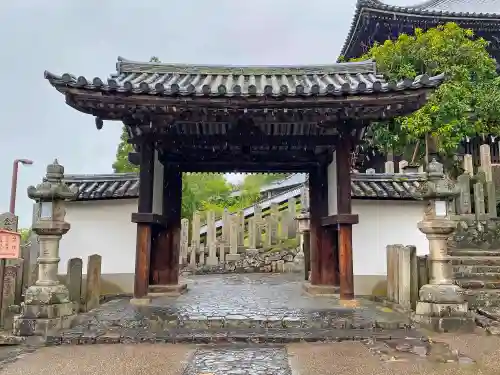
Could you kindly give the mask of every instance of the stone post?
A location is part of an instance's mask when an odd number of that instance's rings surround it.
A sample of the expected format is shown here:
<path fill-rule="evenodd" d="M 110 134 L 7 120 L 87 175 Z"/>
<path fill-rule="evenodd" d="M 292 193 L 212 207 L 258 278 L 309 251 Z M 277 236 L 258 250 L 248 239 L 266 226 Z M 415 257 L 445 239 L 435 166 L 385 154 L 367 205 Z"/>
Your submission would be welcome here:
<path fill-rule="evenodd" d="M 219 246 L 219 262 L 223 265 L 225 265 L 225 256 L 226 258 L 225 249 L 226 248 L 225 245 L 222 243 L 221 243 L 217 246 Z"/>
<path fill-rule="evenodd" d="M 193 215 L 192 222 L 192 231 L 191 242 L 191 246 L 192 250 L 194 247 L 196 253 L 199 247 L 200 243 L 200 228 L 201 230 L 200 222 L 200 214 L 197 210 Z"/>
<path fill-rule="evenodd" d="M 38 266 L 38 278 L 34 285 L 29 287 L 25 293 L 25 301 L 21 308 L 21 314 L 14 318 L 14 334 L 22 336 L 39 335 L 45 335 L 48 331 L 56 329 L 69 328 L 74 317 L 74 307 L 70 300 L 68 288 L 59 282 L 57 276 L 59 259 L 59 245 L 61 238 L 70 228 L 70 224 L 64 221 L 66 213 L 64 205 L 66 200 L 74 199 L 77 195 L 63 182 L 64 168 L 55 160 L 52 164 L 48 165 L 43 182 L 36 187 L 32 186 L 28 187 L 28 197 L 38 202 L 38 219 L 31 229 L 37 234 L 40 246 L 40 253 L 37 260 Z"/>
<path fill-rule="evenodd" d="M 206 245 L 202 243 L 199 248 L 199 258 L 198 263 L 201 267 L 205 265 L 205 257 Z"/>
<path fill-rule="evenodd" d="M 185 263 L 187 259 L 188 248 L 189 244 L 189 220 L 185 218 L 181 220 L 181 236 L 180 251 L 179 264 L 182 264 L 181 265 Z"/>
<path fill-rule="evenodd" d="M 287 221 L 288 219 L 287 228 L 287 238 L 290 239 L 296 238 L 297 234 L 297 224 L 295 220 L 297 214 L 296 209 L 296 199 L 294 198 L 289 198 L 288 203 L 288 207 L 287 212 L 288 210 Z"/>
<path fill-rule="evenodd" d="M 209 243 L 208 245 L 207 243 L 208 251 L 208 256 L 206 259 L 206 265 L 211 266 L 216 266 L 219 264 L 219 260 L 217 257 L 217 244 L 215 243 Z"/>
<path fill-rule="evenodd" d="M 210 210 L 206 212 L 206 221 L 207 225 L 206 242 L 207 244 L 216 242 L 216 235 L 215 216 L 215 212 Z"/>
<path fill-rule="evenodd" d="M 243 253 L 245 249 L 244 250 L 244 245 L 245 225 L 245 216 L 243 211 L 241 211 L 236 214 L 238 218 L 238 253 Z"/>
<path fill-rule="evenodd" d="M 227 208 L 225 208 L 222 215 L 222 222 L 221 237 L 221 241 L 224 242 L 228 243 L 229 242 L 230 232 L 231 220 L 231 216 Z"/>
<path fill-rule="evenodd" d="M 257 236 L 257 226 L 255 221 L 255 217 L 250 217 L 248 220 L 248 232 L 249 248 L 252 249 L 256 249 L 257 244 L 256 240 Z"/>
<path fill-rule="evenodd" d="M 270 209 L 270 214 L 268 220 L 268 233 L 270 245 L 276 245 L 278 242 L 278 236 L 279 214 L 279 207 L 277 203 L 272 203 Z"/>
<path fill-rule="evenodd" d="M 303 269 L 304 273 L 304 277 L 305 281 L 309 281 L 310 261 L 310 254 L 309 250 L 310 246 L 310 216 L 308 211 L 303 208 L 300 213 L 296 217 L 298 224 L 298 228 L 300 235 L 300 248 L 294 259 L 295 266 L 298 271 Z"/>
<path fill-rule="evenodd" d="M 429 256 L 431 272 L 430 283 L 422 286 L 419 292 L 419 300 L 416 306 L 415 320 L 437 331 L 444 331 L 473 330 L 475 326 L 474 321 L 468 311 L 468 304 L 464 301 L 461 289 L 458 285 L 453 284 L 451 259 L 448 255 L 447 240 L 456 228 L 457 222 L 450 219 L 448 207 L 458 192 L 452 182 L 445 177 L 442 164 L 433 159 L 428 165 L 427 175 L 428 179 L 419 190 L 422 198 L 428 200 L 428 205 L 423 220 L 418 223 L 418 227 L 426 236 L 429 242 Z"/>
<path fill-rule="evenodd" d="M 230 220 L 229 244 L 230 249 L 229 253 L 226 258 L 227 261 L 236 261 L 240 259 L 240 254 L 238 254 L 238 217 L 236 216 L 232 216 L 231 215 Z"/>

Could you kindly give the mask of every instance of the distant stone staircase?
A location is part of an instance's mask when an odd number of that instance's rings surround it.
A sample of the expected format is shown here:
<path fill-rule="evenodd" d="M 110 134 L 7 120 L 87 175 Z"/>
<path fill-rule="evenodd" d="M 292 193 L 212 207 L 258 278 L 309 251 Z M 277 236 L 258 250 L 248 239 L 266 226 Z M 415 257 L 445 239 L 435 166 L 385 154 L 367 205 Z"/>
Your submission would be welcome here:
<path fill-rule="evenodd" d="M 463 288 L 464 295 L 469 304 L 469 309 L 474 309 L 480 307 L 500 307 L 500 249 L 496 250 L 483 250 L 471 248 L 472 249 L 454 249 L 449 252 L 452 258 L 453 271 L 455 283 Z"/>

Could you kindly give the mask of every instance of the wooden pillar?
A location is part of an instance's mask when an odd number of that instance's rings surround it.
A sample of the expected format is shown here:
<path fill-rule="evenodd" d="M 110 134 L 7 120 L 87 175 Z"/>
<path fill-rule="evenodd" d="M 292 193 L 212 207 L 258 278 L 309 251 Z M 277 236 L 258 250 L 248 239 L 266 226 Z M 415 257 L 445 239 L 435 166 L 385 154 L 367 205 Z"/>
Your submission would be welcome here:
<path fill-rule="evenodd" d="M 351 139 L 347 136 L 339 140 L 336 151 L 337 171 L 337 207 L 338 239 L 339 261 L 340 295 L 341 299 L 354 299 L 354 294 L 353 267 L 352 244 L 352 225 L 357 222 L 357 215 L 352 215 L 351 202 L 351 167 L 350 163 Z"/>
<path fill-rule="evenodd" d="M 310 233 L 311 232 L 307 231 L 302 234 L 303 236 L 303 243 L 304 263 L 305 281 L 309 281 L 309 271 L 311 270 L 310 245 L 311 244 L 310 239 Z"/>
<path fill-rule="evenodd" d="M 321 206 L 322 201 L 321 196 L 321 177 L 319 172 L 319 168 L 315 168 L 310 171 L 309 176 L 310 223 L 310 243 L 309 252 L 311 277 L 309 282 L 313 285 L 320 285 L 322 280 L 321 275 L 321 245 L 322 247 L 321 238 L 322 231 L 321 222 L 321 215 L 323 210 Z"/>
<path fill-rule="evenodd" d="M 134 220 L 134 214 L 132 220 L 137 223 L 136 259 L 134 285 L 134 298 L 142 298 L 148 295 L 150 264 L 150 258 L 152 242 L 152 223 L 145 220 Z M 138 209 L 138 218 L 143 214 L 148 214 L 152 213 L 153 197 L 154 157 L 154 148 L 152 142 L 145 142 L 141 145 L 140 156 L 139 188 Z"/>
<path fill-rule="evenodd" d="M 174 286 L 178 284 L 179 278 L 180 233 L 181 227 L 181 210 L 182 188 L 182 176 L 178 166 L 170 164 L 164 164 L 163 183 L 163 216 L 164 224 L 155 227 L 153 247 L 151 263 L 151 271 L 150 278 L 152 286 L 151 291 L 161 292 L 163 289 L 155 286 Z"/>

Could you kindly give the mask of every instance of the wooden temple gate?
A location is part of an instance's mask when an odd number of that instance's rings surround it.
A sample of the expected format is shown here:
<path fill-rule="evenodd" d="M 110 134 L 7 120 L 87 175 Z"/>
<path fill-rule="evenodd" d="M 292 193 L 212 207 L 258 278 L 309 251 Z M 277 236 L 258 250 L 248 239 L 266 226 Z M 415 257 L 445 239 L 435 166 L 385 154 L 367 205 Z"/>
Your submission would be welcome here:
<path fill-rule="evenodd" d="M 96 128 L 101 129 L 105 120 L 121 121 L 125 126 L 137 152 L 130 155 L 130 161 L 140 166 L 140 182 L 138 211 L 132 215 L 132 221 L 137 223 L 137 241 L 134 297 L 139 299 L 160 293 L 180 293 L 185 288 L 179 284 L 179 263 L 182 184 L 181 177 L 182 172 L 309 172 L 311 242 L 310 247 L 311 287 L 340 290 L 341 298 L 350 299 L 354 297 L 352 243 L 352 226 L 358 222 L 358 216 L 351 213 L 351 154 L 371 122 L 411 113 L 423 105 L 429 90 L 439 84 L 443 77 L 422 76 L 390 84 L 376 74 L 375 62 L 342 63 L 325 66 L 244 67 L 179 65 L 134 62 L 119 58 L 116 73 L 107 80 L 79 78 L 69 74 L 57 75 L 46 72 L 45 76 L 56 89 L 65 95 L 67 105 L 96 117 Z"/>

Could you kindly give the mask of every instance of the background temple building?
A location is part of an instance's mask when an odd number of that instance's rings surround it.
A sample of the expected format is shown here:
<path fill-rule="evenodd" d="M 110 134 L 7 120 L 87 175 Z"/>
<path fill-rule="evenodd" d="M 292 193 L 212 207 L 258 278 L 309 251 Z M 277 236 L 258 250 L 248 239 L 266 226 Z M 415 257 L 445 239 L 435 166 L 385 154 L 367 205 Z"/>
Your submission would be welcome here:
<path fill-rule="evenodd" d="M 416 27 L 425 30 L 449 22 L 453 22 L 464 28 L 471 28 L 477 36 L 483 38 L 489 42 L 489 51 L 496 60 L 500 62 L 500 0 L 477 1 L 465 0 L 427 0 L 413 6 L 400 6 L 390 5 L 378 0 L 358 0 L 350 29 L 340 54 L 345 61 L 361 56 L 368 51 L 375 42 L 382 43 L 387 40 L 395 39 L 402 33 L 412 35 Z M 475 165 L 479 165 L 479 146 L 485 143 L 490 144 L 493 163 L 500 163 L 499 139 L 495 136 L 480 137 L 465 140 L 458 151 L 458 155 L 471 154 Z M 384 156 L 372 150 L 368 150 L 361 163 L 364 168 L 374 168 L 379 172 L 383 171 Z M 398 161 L 397 155 L 394 161 Z"/>

